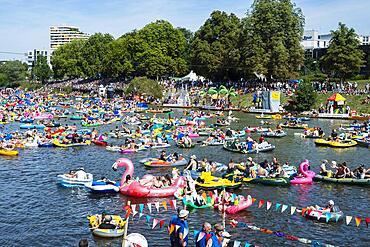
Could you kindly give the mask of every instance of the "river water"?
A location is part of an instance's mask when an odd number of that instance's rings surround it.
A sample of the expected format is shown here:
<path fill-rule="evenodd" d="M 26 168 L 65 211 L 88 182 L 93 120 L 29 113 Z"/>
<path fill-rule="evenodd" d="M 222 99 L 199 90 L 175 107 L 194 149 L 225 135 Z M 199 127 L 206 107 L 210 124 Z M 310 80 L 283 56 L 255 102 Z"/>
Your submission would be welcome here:
<path fill-rule="evenodd" d="M 118 180 L 123 175 L 123 169 L 114 172 L 110 167 L 118 157 L 128 157 L 135 163 L 135 175 L 140 177 L 148 172 L 156 174 L 171 172 L 164 170 L 147 170 L 137 161 L 143 157 L 157 156 L 161 150 L 153 150 L 132 155 L 125 155 L 109 152 L 98 146 L 92 146 L 65 149 L 61 148 L 38 148 L 21 150 L 19 157 L 0 157 L 0 183 L 1 189 L 0 212 L 0 246 L 77 246 L 80 238 L 88 238 L 90 246 L 120 246 L 120 239 L 104 239 L 92 236 L 88 227 L 87 215 L 105 212 L 123 215 L 122 207 L 129 199 L 119 194 L 109 196 L 92 194 L 81 188 L 68 189 L 60 187 L 57 183 L 57 175 L 82 166 L 97 178 L 104 176 Z M 320 183 L 316 182 L 311 185 L 292 186 L 287 188 L 248 184 L 236 192 L 246 195 L 250 194 L 257 199 L 256 203 L 246 210 L 226 219 L 232 219 L 303 238 L 317 240 L 339 246 L 370 246 L 370 232 L 363 221 L 357 229 L 353 219 L 349 227 L 344 223 L 325 224 L 306 219 L 296 214 L 289 215 L 290 207 L 283 213 L 275 211 L 275 203 L 304 207 L 310 205 L 322 205 L 332 198 L 346 215 L 365 217 L 369 217 L 369 207 L 370 189 L 366 187 Z M 358 147 L 346 149 L 336 149 L 321 147 L 316 147 L 312 139 L 303 139 L 293 134 L 302 130 L 288 130 L 288 136 L 281 139 L 269 139 L 277 147 L 273 152 L 249 155 L 260 161 L 266 159 L 271 160 L 274 155 L 282 162 L 287 160 L 293 164 L 299 165 L 305 158 L 311 162 L 311 169 L 317 172 L 322 159 L 335 160 L 339 162 L 346 161 L 352 169 L 362 163 L 369 167 L 370 163 L 369 149 Z M 227 226 L 227 230 L 233 235 L 233 239 L 242 241 L 242 246 L 247 242 L 261 246 L 309 246 L 302 243 L 246 229 Z M 169 246 L 169 239 L 165 229 L 157 227 L 153 230 L 145 221 L 145 215 L 140 220 L 137 214 L 129 226 L 129 232 L 139 232 L 148 239 L 150 246 Z M 179 150 L 187 157 L 194 153 L 198 158 L 206 157 L 215 161 L 227 163 L 231 157 L 235 161 L 246 161 L 247 155 L 228 152 L 219 147 L 197 147 L 190 150 Z M 192 210 L 189 216 L 190 236 L 194 230 L 201 228 L 202 223 L 206 220 L 213 224 L 222 222 L 222 215 L 212 209 Z M 350 122 L 338 120 L 313 120 L 307 123 L 311 126 L 322 126 L 327 134 L 332 128 Z M 241 119 L 239 123 L 233 124 L 232 128 L 258 124 L 258 120 L 252 114 L 236 113 Z M 152 218 L 168 220 L 175 212 L 171 209 L 165 211 L 162 207 L 158 214 L 153 205 Z M 265 207 L 259 209 L 257 206 L 260 199 L 274 203 L 268 212 Z M 164 199 L 131 199 L 132 203 L 160 202 Z M 116 126 L 115 125 L 101 127 L 103 132 Z M 12 123 L 6 129 L 18 128 L 18 124 Z M 176 147 L 170 147 L 168 152 L 175 151 Z M 144 213 L 149 214 L 146 207 Z M 189 246 L 195 246 L 192 241 Z"/>

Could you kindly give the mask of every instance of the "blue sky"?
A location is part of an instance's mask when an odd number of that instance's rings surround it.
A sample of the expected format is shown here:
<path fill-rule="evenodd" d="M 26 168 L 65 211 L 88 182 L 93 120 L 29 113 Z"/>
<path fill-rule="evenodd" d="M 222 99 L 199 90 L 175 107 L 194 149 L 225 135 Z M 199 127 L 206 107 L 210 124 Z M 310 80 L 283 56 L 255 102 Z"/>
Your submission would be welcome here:
<path fill-rule="evenodd" d="M 116 38 L 126 32 L 143 27 L 147 23 L 160 19 L 168 20 L 175 26 L 181 26 L 195 31 L 203 24 L 213 10 L 222 10 L 235 13 L 238 17 L 243 17 L 253 1 L 249 0 L 130 0 L 60 0 L 56 1 L 36 0 L 0 0 L 0 51 L 23 52 L 36 48 L 48 48 L 49 44 L 48 30 L 51 25 L 67 24 L 77 26 L 83 31 L 91 34 L 97 32 L 110 33 Z M 370 34 L 370 24 L 369 19 L 370 1 L 364 0 L 296 0 L 297 7 L 301 7 L 306 18 L 306 29 L 315 29 L 325 33 L 336 28 L 339 21 L 344 22 L 349 26 L 354 27 L 359 34 Z M 22 58 L 22 56 L 0 54 L 0 60 L 12 58 Z"/>

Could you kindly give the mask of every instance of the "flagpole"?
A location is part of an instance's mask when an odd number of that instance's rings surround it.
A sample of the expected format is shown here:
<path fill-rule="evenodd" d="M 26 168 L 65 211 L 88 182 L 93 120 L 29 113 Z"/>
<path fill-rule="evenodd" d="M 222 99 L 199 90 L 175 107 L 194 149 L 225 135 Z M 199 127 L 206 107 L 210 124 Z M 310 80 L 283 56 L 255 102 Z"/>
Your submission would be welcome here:
<path fill-rule="evenodd" d="M 122 240 L 122 247 L 126 247 L 126 240 L 128 228 L 129 218 L 129 213 L 124 227 L 124 234 Z M 129 206 L 131 206 L 131 202 L 129 200 L 127 203 L 127 206 L 131 207 Z"/>

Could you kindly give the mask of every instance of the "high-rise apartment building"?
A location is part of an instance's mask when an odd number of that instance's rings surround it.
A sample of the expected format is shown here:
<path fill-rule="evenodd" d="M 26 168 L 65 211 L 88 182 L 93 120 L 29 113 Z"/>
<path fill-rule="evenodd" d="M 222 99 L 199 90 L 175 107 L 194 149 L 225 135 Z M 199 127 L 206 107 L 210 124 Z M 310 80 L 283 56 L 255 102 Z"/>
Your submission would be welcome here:
<path fill-rule="evenodd" d="M 84 33 L 80 31 L 78 27 L 68 26 L 51 26 L 50 29 L 50 50 L 52 54 L 59 46 L 70 42 L 73 40 L 78 39 L 87 39 L 89 38 L 89 34 Z"/>
<path fill-rule="evenodd" d="M 47 59 L 48 64 L 50 65 L 50 55 L 47 50 L 41 50 L 35 49 L 33 50 L 29 50 L 26 55 L 26 60 L 29 70 L 30 70 L 35 66 L 37 59 L 38 56 L 40 55 L 46 57 Z"/>

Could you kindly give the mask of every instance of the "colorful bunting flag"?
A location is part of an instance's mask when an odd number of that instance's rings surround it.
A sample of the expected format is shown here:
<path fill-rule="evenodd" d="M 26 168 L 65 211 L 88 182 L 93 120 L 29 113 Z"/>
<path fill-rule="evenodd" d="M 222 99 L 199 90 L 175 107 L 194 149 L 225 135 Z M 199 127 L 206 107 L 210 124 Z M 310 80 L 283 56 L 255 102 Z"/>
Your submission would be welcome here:
<path fill-rule="evenodd" d="M 269 210 L 271 208 L 272 204 L 272 202 L 268 201 L 267 202 L 267 210 Z"/>
<path fill-rule="evenodd" d="M 158 213 L 159 211 L 159 205 L 160 207 L 159 202 L 155 202 L 155 206 Z"/>
<path fill-rule="evenodd" d="M 276 211 L 278 211 L 281 205 L 280 203 L 276 203 Z"/>
<path fill-rule="evenodd" d="M 336 214 L 336 222 L 338 222 L 341 216 L 340 214 Z"/>
<path fill-rule="evenodd" d="M 168 232 L 170 236 L 175 229 L 175 225 L 173 224 L 171 224 L 168 228 Z"/>
<path fill-rule="evenodd" d="M 244 247 L 250 247 L 251 245 L 252 244 L 246 243 Z"/>
<path fill-rule="evenodd" d="M 320 219 L 322 215 L 322 212 L 320 211 L 318 211 L 317 214 L 317 220 L 321 220 Z"/>
<path fill-rule="evenodd" d="M 164 199 L 164 201 L 162 201 L 162 205 L 167 212 L 167 203 Z"/>
<path fill-rule="evenodd" d="M 161 229 L 165 223 L 165 220 L 163 219 L 159 221 L 160 227 Z"/>
<path fill-rule="evenodd" d="M 143 215 L 143 213 L 139 213 L 139 220 Z"/>
<path fill-rule="evenodd" d="M 135 212 L 136 210 L 136 205 L 134 204 L 131 205 L 132 212 Z"/>
<path fill-rule="evenodd" d="M 296 207 L 295 206 L 291 206 L 291 215 L 293 215 L 296 211 Z"/>
<path fill-rule="evenodd" d="M 176 210 L 176 200 L 171 200 L 170 202 L 170 206 L 174 209 Z"/>
<path fill-rule="evenodd" d="M 257 199 L 256 198 L 252 198 L 252 203 L 254 203 Z"/>
<path fill-rule="evenodd" d="M 349 224 L 351 221 L 353 217 L 351 216 L 346 216 L 346 225 L 350 225 Z"/>
<path fill-rule="evenodd" d="M 326 214 L 326 223 L 328 223 L 332 216 L 332 214 L 328 212 Z"/>
<path fill-rule="evenodd" d="M 144 208 L 144 204 L 139 204 L 139 209 L 140 211 L 138 212 L 142 213 Z"/>
<path fill-rule="evenodd" d="M 288 205 L 282 205 L 282 208 L 281 213 L 283 213 L 288 207 Z"/>
<path fill-rule="evenodd" d="M 240 241 L 235 240 L 234 243 L 233 247 L 240 247 L 241 243 Z"/>
<path fill-rule="evenodd" d="M 370 222 L 370 218 L 366 217 L 365 221 L 367 226 L 368 229 L 368 225 Z"/>
<path fill-rule="evenodd" d="M 264 200 L 260 200 L 259 203 L 258 208 L 261 208 L 263 206 L 264 202 Z"/>
<path fill-rule="evenodd" d="M 151 218 L 151 216 L 147 215 L 146 214 L 146 219 L 147 223 L 149 223 Z"/>
<path fill-rule="evenodd" d="M 150 213 L 152 213 L 151 203 L 147 203 L 147 206 Z"/>
<path fill-rule="evenodd" d="M 158 223 L 158 220 L 157 219 L 153 219 L 152 229 L 154 229 Z"/>
<path fill-rule="evenodd" d="M 359 217 L 355 217 L 356 226 L 359 227 L 359 226 L 361 222 L 361 218 Z"/>

